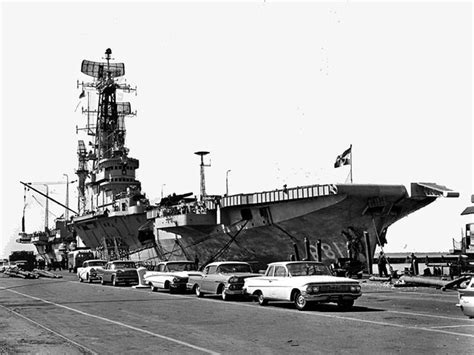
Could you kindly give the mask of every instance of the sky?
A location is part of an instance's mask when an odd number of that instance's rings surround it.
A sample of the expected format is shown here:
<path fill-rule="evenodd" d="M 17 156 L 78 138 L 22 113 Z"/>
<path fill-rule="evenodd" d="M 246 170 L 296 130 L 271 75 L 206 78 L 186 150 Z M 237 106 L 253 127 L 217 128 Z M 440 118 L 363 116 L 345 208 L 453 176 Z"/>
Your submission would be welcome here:
<path fill-rule="evenodd" d="M 116 61 L 125 63 L 127 82 L 138 88 L 136 94 L 123 94 L 123 101 L 130 101 L 137 115 L 127 119 L 127 144 L 131 157 L 141 160 L 137 175 L 148 198 L 153 202 L 170 193 L 199 193 L 199 158 L 192 153 L 203 149 L 211 152 L 206 158 L 206 189 L 208 194 L 225 194 L 227 170 L 229 194 L 246 193 L 322 183 L 345 183 L 350 167 L 333 168 L 335 158 L 352 144 L 354 183 L 402 184 L 410 188 L 410 182 L 434 182 L 460 192 L 458 199 L 440 199 L 394 224 L 388 231 L 386 251 L 449 251 L 453 238 L 460 240 L 463 227 L 474 218 L 459 215 L 470 204 L 473 190 L 472 58 L 472 4 L 468 2 L 261 2 L 39 2 L 1 2 L 1 222 L 0 257 L 7 257 L 12 250 L 34 249 L 17 243 L 24 203 L 22 182 L 63 182 L 49 187 L 52 198 L 65 201 L 65 175 L 73 182 L 77 165 L 77 139 L 89 140 L 77 128 L 84 127 L 87 118 L 80 113 L 87 105 L 76 82 L 89 81 L 80 71 L 81 60 L 101 61 L 108 47 Z M 27 233 L 44 228 L 44 198 L 28 192 L 25 212 Z M 71 208 L 77 207 L 76 184 L 70 187 Z M 58 216 L 64 212 L 50 203 L 51 212 Z"/>

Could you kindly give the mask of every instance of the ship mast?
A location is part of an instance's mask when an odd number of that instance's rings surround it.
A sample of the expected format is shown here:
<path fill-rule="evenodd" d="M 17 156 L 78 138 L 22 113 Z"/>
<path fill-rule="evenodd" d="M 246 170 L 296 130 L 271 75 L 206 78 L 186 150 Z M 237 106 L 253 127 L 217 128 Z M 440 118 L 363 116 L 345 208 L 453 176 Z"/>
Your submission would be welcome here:
<path fill-rule="evenodd" d="M 200 170 L 200 199 L 201 201 L 205 200 L 206 195 L 205 184 L 205 167 L 209 167 L 210 165 L 209 163 L 208 165 L 204 164 L 204 156 L 210 153 L 206 151 L 199 151 L 194 153 L 195 154 L 200 156 L 201 157 Z"/>
<path fill-rule="evenodd" d="M 93 142 L 88 143 L 92 149 L 88 153 L 83 139 L 78 141 L 78 168 L 76 172 L 79 178 L 79 195 L 78 208 L 81 215 L 87 210 L 94 210 L 103 205 L 112 203 L 114 196 L 122 192 L 126 192 L 128 187 L 140 190 L 140 184 L 135 178 L 135 170 L 138 166 L 138 161 L 128 157 L 129 149 L 125 147 L 125 137 L 126 133 L 124 120 L 126 116 L 136 115 L 131 110 L 130 102 L 117 102 L 117 90 L 128 92 L 137 91 L 125 83 L 120 83 L 117 79 L 125 75 L 125 63 L 112 63 L 112 52 L 109 47 L 105 52 L 105 62 L 95 62 L 87 60 L 83 60 L 81 68 L 82 73 L 95 78 L 91 83 L 78 83 L 78 87 L 82 85 L 83 91 L 81 97 L 85 97 L 84 90 L 94 91 L 98 98 L 97 110 L 93 110 L 89 107 L 90 97 L 88 92 L 87 109 L 81 111 L 88 116 L 86 128 L 77 128 L 77 131 L 85 130 L 89 136 L 93 136 Z M 96 116 L 95 124 L 90 123 L 89 118 L 91 114 Z M 88 166 L 88 160 L 92 163 L 89 170 Z M 89 177 L 90 181 L 86 182 Z"/>

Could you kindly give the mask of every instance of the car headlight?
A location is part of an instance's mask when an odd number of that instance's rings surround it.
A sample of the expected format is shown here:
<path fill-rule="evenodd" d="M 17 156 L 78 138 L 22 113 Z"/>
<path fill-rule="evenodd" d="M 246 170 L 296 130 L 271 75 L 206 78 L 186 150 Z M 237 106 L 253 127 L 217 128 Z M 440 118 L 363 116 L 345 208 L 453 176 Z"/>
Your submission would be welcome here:
<path fill-rule="evenodd" d="M 358 293 L 356 292 L 360 292 L 361 289 L 360 285 L 355 285 L 357 286 L 351 286 L 351 292 Z"/>
<path fill-rule="evenodd" d="M 229 279 L 229 283 L 237 283 L 239 282 L 239 278 L 234 276 Z"/>
<path fill-rule="evenodd" d="M 182 279 L 178 277 L 174 277 L 173 280 L 174 283 L 177 283 L 181 281 Z"/>
<path fill-rule="evenodd" d="M 309 294 L 314 293 L 318 293 L 319 291 L 319 286 L 315 286 L 309 285 L 306 287 L 306 292 Z"/>

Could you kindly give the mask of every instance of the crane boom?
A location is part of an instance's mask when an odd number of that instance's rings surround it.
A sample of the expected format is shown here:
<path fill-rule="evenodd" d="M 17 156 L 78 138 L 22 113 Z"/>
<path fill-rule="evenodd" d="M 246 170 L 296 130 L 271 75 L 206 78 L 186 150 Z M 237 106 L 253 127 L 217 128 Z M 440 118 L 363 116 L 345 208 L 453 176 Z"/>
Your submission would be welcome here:
<path fill-rule="evenodd" d="M 20 183 L 45 197 L 50 200 L 56 203 L 62 207 L 67 209 L 77 215 L 78 213 L 75 211 L 66 206 L 52 198 L 38 190 L 32 187 L 30 183 L 25 183 L 21 181 L 20 182 Z"/>
<path fill-rule="evenodd" d="M 52 185 L 67 184 L 67 182 L 65 181 L 58 181 L 54 182 L 28 182 L 25 184 L 30 185 Z M 71 183 L 73 182 L 68 182 Z"/>

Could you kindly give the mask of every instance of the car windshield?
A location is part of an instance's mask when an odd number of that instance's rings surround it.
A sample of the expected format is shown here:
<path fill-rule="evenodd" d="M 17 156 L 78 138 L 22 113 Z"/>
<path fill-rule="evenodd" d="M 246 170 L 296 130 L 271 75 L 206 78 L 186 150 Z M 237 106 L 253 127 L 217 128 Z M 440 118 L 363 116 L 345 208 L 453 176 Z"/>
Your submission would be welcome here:
<path fill-rule="evenodd" d="M 310 263 L 305 262 L 301 263 L 294 263 L 286 265 L 291 276 L 298 276 L 319 275 L 331 275 L 330 271 L 326 265 L 315 263 Z"/>
<path fill-rule="evenodd" d="M 168 270 L 171 271 L 189 271 L 196 270 L 196 268 L 195 263 L 182 262 L 180 263 L 168 263 L 167 266 Z"/>
<path fill-rule="evenodd" d="M 218 271 L 220 273 L 226 273 L 224 274 L 233 273 L 251 273 L 252 271 L 249 265 L 245 264 L 224 264 L 219 266 Z"/>
<path fill-rule="evenodd" d="M 104 261 L 91 261 L 87 262 L 86 266 L 103 266 L 108 262 Z"/>
<path fill-rule="evenodd" d="M 133 262 L 118 262 L 113 264 L 116 266 L 114 267 L 115 269 L 128 268 L 136 268 L 135 263 Z"/>

